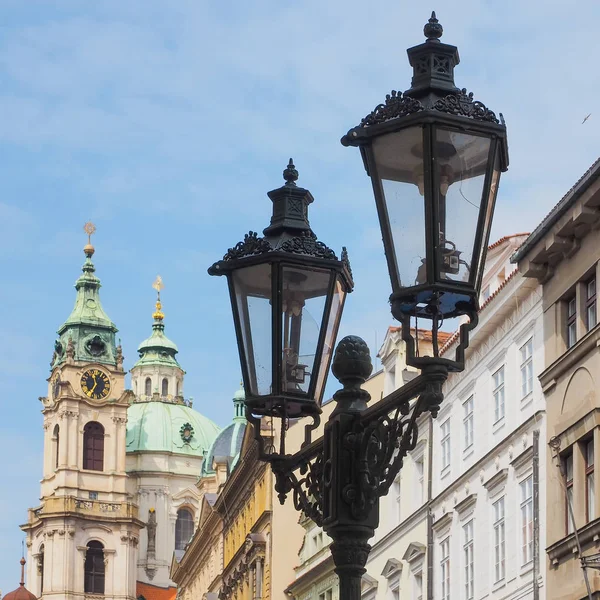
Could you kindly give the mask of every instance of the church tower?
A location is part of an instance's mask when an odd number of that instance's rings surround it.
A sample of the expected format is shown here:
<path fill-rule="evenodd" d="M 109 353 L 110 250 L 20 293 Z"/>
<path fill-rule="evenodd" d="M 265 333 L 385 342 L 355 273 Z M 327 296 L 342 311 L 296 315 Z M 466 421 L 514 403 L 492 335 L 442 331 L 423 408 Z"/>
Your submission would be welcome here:
<path fill-rule="evenodd" d="M 52 359 L 47 396 L 40 398 L 44 417 L 44 458 L 40 505 L 28 511 L 28 522 L 21 527 L 27 533 L 28 569 L 28 586 L 37 597 L 47 596 L 57 600 L 83 600 L 89 594 L 101 594 L 105 600 L 134 600 L 139 533 L 144 524 L 138 517 L 138 508 L 127 491 L 126 457 L 126 433 L 127 409 L 133 395 L 126 390 L 121 347 L 116 345 L 117 328 L 104 311 L 99 298 L 100 281 L 95 275 L 91 237 L 96 228 L 88 222 L 84 228 L 88 236 L 82 274 L 76 282 L 76 299 L 73 311 L 59 330 Z"/>

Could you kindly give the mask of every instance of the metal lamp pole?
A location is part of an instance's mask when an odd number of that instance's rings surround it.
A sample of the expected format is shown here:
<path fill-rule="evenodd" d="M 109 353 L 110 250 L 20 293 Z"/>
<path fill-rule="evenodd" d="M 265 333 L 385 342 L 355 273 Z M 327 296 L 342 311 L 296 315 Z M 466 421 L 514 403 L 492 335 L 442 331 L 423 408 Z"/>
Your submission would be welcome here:
<path fill-rule="evenodd" d="M 368 406 L 370 395 L 360 387 L 373 371 L 367 343 L 352 335 L 340 340 L 333 357 L 332 371 L 343 387 L 333 395 L 337 405 L 325 425 L 323 437 L 312 441 L 311 434 L 320 422 L 322 396 L 346 295 L 353 290 L 352 274 L 345 247 L 339 260 L 333 251 L 317 239 L 308 222 L 308 206 L 314 199 L 308 190 L 297 186 L 298 173 L 291 160 L 284 172 L 285 185 L 268 193 L 273 203 L 273 217 L 262 238 L 252 231 L 209 269 L 209 274 L 227 276 L 246 396 L 246 412 L 259 445 L 259 457 L 271 465 L 280 502 L 291 494 L 296 509 L 305 513 L 333 539 L 331 550 L 343 600 L 359 600 L 372 536 L 379 522 L 379 498 L 386 494 L 418 438 L 417 417 L 429 411 L 435 419 L 443 399 L 442 387 L 450 371 L 462 371 L 470 332 L 477 324 L 478 300 L 500 174 L 509 167 L 505 122 L 454 83 L 454 68 L 459 62 L 457 47 L 441 43 L 442 29 L 434 12 L 423 30 L 427 41 L 406 51 L 414 71 L 411 88 L 404 93 L 393 92 L 341 140 L 344 145 L 359 146 L 367 173 L 371 177 L 392 287 L 391 313 L 401 323 L 408 364 L 420 369 L 420 375 L 372 406 Z M 440 357 L 437 334 L 445 318 L 462 317 L 455 358 Z M 285 451 L 285 435 L 290 418 L 311 417 L 301 449 L 293 455 Z M 281 420 L 280 449 L 276 449 L 260 435 L 262 418 Z M 420 356 L 416 342 L 417 326 L 431 330 L 434 356 Z"/>

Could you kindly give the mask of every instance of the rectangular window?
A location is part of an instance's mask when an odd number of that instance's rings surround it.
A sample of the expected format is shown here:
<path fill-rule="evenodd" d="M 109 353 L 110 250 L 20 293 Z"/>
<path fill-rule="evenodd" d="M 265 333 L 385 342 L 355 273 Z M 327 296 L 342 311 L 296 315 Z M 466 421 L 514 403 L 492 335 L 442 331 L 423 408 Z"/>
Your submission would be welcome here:
<path fill-rule="evenodd" d="M 494 530 L 494 548 L 495 570 L 495 582 L 503 580 L 505 576 L 505 515 L 504 496 L 493 504 Z"/>
<path fill-rule="evenodd" d="M 441 554 L 440 567 L 441 565 L 441 588 L 442 592 L 441 596 L 441 600 L 450 600 L 450 552 L 449 554 L 450 546 L 450 538 L 448 537 L 442 541 L 440 546 Z"/>
<path fill-rule="evenodd" d="M 592 329 L 597 323 L 596 293 L 596 279 L 594 278 L 587 282 L 586 287 L 586 326 L 588 331 Z"/>
<path fill-rule="evenodd" d="M 393 523 L 395 524 L 399 524 L 401 519 L 401 477 L 399 474 L 393 482 L 393 497 L 392 501 Z"/>
<path fill-rule="evenodd" d="M 566 334 L 567 348 L 571 348 L 577 341 L 576 326 L 577 311 L 576 310 L 576 298 L 574 297 L 567 301 L 567 324 Z"/>
<path fill-rule="evenodd" d="M 474 433 L 473 428 L 473 396 L 470 396 L 463 404 L 463 415 L 464 449 L 465 450 L 469 448 L 473 445 L 473 437 Z"/>
<path fill-rule="evenodd" d="M 463 546 L 464 564 L 464 570 L 465 578 L 464 580 L 465 600 L 473 600 L 474 596 L 474 553 L 473 530 L 473 520 L 469 520 L 463 527 L 464 542 Z"/>
<path fill-rule="evenodd" d="M 441 432 L 442 440 L 441 438 L 442 454 L 442 471 L 450 466 L 451 455 L 450 441 L 450 419 L 447 419 L 441 426 Z"/>
<path fill-rule="evenodd" d="M 573 505 L 573 456 L 571 452 L 563 457 L 563 465 L 567 495 L 567 500 L 565 508 L 565 515 L 566 533 L 569 534 L 573 533 L 574 527 L 571 510 Z"/>
<path fill-rule="evenodd" d="M 414 575 L 415 589 L 415 600 L 422 600 L 423 596 L 423 578 L 422 573 L 418 573 Z"/>
<path fill-rule="evenodd" d="M 416 506 L 420 507 L 424 501 L 424 462 L 422 457 L 415 462 L 415 479 L 416 477 L 415 494 Z"/>
<path fill-rule="evenodd" d="M 585 444 L 586 466 L 586 521 L 589 522 L 595 519 L 595 498 L 594 475 L 594 443 L 592 439 Z"/>
<path fill-rule="evenodd" d="M 520 483 L 520 488 L 521 502 L 520 506 L 521 512 L 521 531 L 522 559 L 522 564 L 526 564 L 533 560 L 533 477 L 530 476 Z"/>
<path fill-rule="evenodd" d="M 333 591 L 331 588 L 319 594 L 319 600 L 332 600 L 333 595 Z"/>
<path fill-rule="evenodd" d="M 520 349 L 520 353 L 521 363 L 520 368 L 521 374 L 522 398 L 524 398 L 532 392 L 533 382 L 533 365 L 532 358 L 533 340 L 529 339 Z"/>
<path fill-rule="evenodd" d="M 505 401 L 504 378 L 504 366 L 503 366 L 493 374 L 493 389 L 495 422 L 497 422 L 504 418 L 505 412 Z"/>

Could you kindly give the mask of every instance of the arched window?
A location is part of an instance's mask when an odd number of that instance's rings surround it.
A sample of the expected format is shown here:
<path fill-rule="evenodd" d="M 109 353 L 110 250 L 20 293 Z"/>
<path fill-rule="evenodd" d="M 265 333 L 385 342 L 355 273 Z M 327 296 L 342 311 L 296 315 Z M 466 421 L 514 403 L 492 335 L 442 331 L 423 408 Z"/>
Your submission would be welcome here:
<path fill-rule="evenodd" d="M 186 545 L 188 544 L 194 533 L 194 519 L 191 511 L 185 508 L 178 509 L 175 531 L 175 550 L 185 550 Z"/>
<path fill-rule="evenodd" d="M 87 545 L 84 570 L 85 570 L 84 589 L 85 593 L 98 594 L 104 594 L 105 590 L 105 576 L 104 547 L 99 541 L 90 541 Z"/>
<path fill-rule="evenodd" d="M 59 464 L 59 425 L 57 424 L 54 428 L 52 437 L 53 447 L 54 468 L 57 469 Z"/>
<path fill-rule="evenodd" d="M 151 380 L 148 376 L 145 381 L 145 394 L 146 396 L 150 396 L 152 395 L 151 384 Z"/>
<path fill-rule="evenodd" d="M 176 396 L 180 397 L 180 382 L 178 381 L 176 385 Z"/>
<path fill-rule="evenodd" d="M 102 471 L 103 469 L 104 441 L 104 427 L 99 423 L 93 421 L 87 423 L 84 428 L 83 469 Z"/>
<path fill-rule="evenodd" d="M 168 395 L 168 379 L 163 377 L 162 384 L 161 394 L 163 397 Z"/>
<path fill-rule="evenodd" d="M 44 545 L 42 544 L 39 549 L 38 564 L 38 572 L 40 576 L 40 597 L 43 593 L 44 575 Z"/>

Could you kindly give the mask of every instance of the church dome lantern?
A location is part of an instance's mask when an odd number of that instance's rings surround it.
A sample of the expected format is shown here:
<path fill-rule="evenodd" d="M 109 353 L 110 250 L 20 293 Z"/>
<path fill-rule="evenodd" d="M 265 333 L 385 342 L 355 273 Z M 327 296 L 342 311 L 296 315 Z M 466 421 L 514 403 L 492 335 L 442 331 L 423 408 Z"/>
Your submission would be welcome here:
<path fill-rule="evenodd" d="M 35 595 L 28 590 L 25 586 L 24 577 L 24 569 L 26 562 L 24 557 L 20 559 L 21 569 L 21 578 L 19 587 L 13 591 L 6 594 L 3 598 L 3 600 L 37 600 Z"/>

